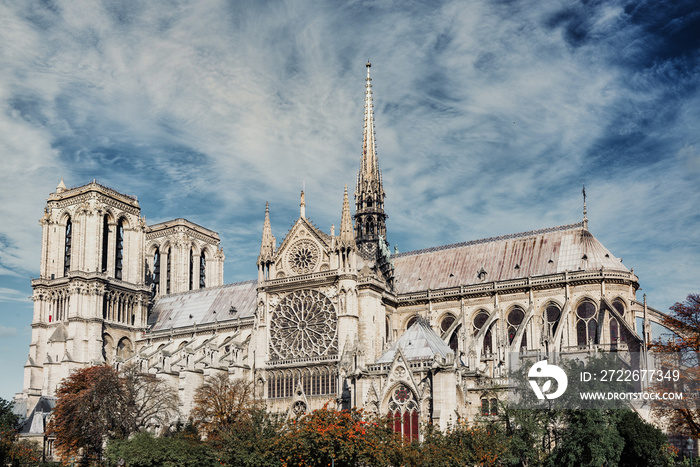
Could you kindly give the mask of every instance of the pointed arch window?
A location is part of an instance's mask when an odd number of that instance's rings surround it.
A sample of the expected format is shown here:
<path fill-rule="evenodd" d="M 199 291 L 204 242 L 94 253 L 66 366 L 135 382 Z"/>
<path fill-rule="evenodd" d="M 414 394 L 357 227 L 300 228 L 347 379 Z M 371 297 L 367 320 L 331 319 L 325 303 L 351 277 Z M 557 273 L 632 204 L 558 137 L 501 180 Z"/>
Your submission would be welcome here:
<path fill-rule="evenodd" d="M 576 326 L 577 334 L 577 344 L 580 346 L 591 344 L 598 344 L 599 340 L 597 330 L 596 306 L 592 301 L 585 301 L 578 305 L 576 312 L 577 316 L 577 322 Z"/>
<path fill-rule="evenodd" d="M 625 310 L 625 306 L 624 303 L 620 300 L 618 299 L 612 302 L 613 306 L 615 309 L 620 315 L 624 319 Z M 625 342 L 625 337 L 624 333 L 621 332 L 621 329 L 619 329 L 619 342 Z"/>
<path fill-rule="evenodd" d="M 194 282 L 194 256 L 193 251 L 194 250 L 190 249 L 189 254 L 189 290 L 193 290 Z"/>
<path fill-rule="evenodd" d="M 561 314 L 561 310 L 557 305 L 553 304 L 549 304 L 545 310 L 545 320 L 547 328 L 547 334 L 553 337 L 556 332 Z"/>
<path fill-rule="evenodd" d="M 206 261 L 205 252 L 206 251 L 202 250 L 200 255 L 199 268 L 199 288 L 205 288 L 206 284 Z"/>
<path fill-rule="evenodd" d="M 618 344 L 619 340 L 619 326 L 618 322 L 616 318 L 611 318 L 610 321 L 610 341 L 611 345 L 615 346 Z"/>
<path fill-rule="evenodd" d="M 509 313 L 507 318 L 508 326 L 508 332 L 509 344 L 512 344 L 519 328 L 525 318 L 525 314 L 521 307 L 514 307 Z"/>
<path fill-rule="evenodd" d="M 70 269 L 72 250 L 72 222 L 69 216 L 66 223 L 65 234 L 65 238 L 64 261 L 64 267 L 63 274 L 65 277 Z"/>
<path fill-rule="evenodd" d="M 122 279 L 123 275 L 124 241 L 124 219 L 120 219 L 117 224 L 116 237 L 115 260 L 115 279 Z"/>
<path fill-rule="evenodd" d="M 419 406 L 412 391 L 404 385 L 399 384 L 392 393 L 389 405 L 389 416 L 393 421 L 393 428 L 396 433 L 400 433 L 407 441 L 417 440 L 419 435 Z"/>
<path fill-rule="evenodd" d="M 160 280 L 160 252 L 157 246 L 154 252 L 152 279 L 153 286 L 156 294 L 158 293 L 159 286 Z"/>
<path fill-rule="evenodd" d="M 442 320 L 440 324 L 440 328 L 443 333 L 449 330 L 449 329 L 455 321 L 455 316 L 451 314 L 447 314 Z"/>
<path fill-rule="evenodd" d="M 105 214 L 103 217 L 102 235 L 102 239 L 101 250 L 102 248 L 101 257 L 101 272 L 106 272 L 108 268 L 108 260 L 109 238 L 109 217 Z"/>
<path fill-rule="evenodd" d="M 489 316 L 487 312 L 482 310 L 477 313 L 474 319 L 474 335 L 476 336 L 488 320 Z M 492 353 L 493 343 L 491 328 L 491 326 L 486 332 L 483 343 L 482 354 L 485 355 L 489 355 Z"/>
<path fill-rule="evenodd" d="M 171 284 L 172 280 L 171 269 L 171 264 L 172 262 L 171 257 L 172 249 L 169 247 L 167 251 L 166 268 L 166 294 L 170 294 L 171 292 Z"/>

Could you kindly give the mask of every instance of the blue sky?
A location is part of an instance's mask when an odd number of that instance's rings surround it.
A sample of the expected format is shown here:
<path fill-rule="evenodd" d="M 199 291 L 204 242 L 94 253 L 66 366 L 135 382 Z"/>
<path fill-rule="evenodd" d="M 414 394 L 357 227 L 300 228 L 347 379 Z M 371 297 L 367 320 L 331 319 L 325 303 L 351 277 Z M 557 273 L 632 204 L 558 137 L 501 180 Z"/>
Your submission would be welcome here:
<path fill-rule="evenodd" d="M 587 184 L 589 229 L 638 276 L 651 306 L 663 310 L 698 289 L 700 273 L 700 33 L 700 9 L 695 2 L 624 1 L 314 2 L 208 2 L 84 1 L 0 2 L 0 171 L 0 356 L 0 397 L 9 398 L 22 389 L 22 369 L 28 352 L 32 308 L 29 278 L 38 276 L 41 232 L 38 222 L 47 197 L 63 177 L 70 188 L 93 180 L 137 197 L 149 224 L 181 216 L 219 232 L 226 252 L 225 279 L 229 282 L 254 278 L 265 205 L 269 200 L 274 234 L 280 241 L 298 215 L 299 190 L 305 180 L 307 216 L 326 231 L 339 224 L 344 183 L 353 191 L 361 150 L 365 61 L 371 59 L 378 152 L 385 183 L 389 240 L 403 251 L 571 223 L 581 220 L 581 185 Z"/>

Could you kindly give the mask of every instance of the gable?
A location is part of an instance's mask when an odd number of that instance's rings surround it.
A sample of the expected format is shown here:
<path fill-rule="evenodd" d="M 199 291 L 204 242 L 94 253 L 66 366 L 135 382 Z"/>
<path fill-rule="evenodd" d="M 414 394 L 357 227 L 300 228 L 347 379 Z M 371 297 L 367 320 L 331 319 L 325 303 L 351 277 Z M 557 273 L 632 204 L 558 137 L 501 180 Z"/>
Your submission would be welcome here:
<path fill-rule="evenodd" d="M 330 268 L 330 236 L 324 233 L 305 218 L 299 218 L 292 227 L 275 253 L 275 259 L 277 274 L 282 273 L 286 276 L 304 274 L 327 270 Z"/>

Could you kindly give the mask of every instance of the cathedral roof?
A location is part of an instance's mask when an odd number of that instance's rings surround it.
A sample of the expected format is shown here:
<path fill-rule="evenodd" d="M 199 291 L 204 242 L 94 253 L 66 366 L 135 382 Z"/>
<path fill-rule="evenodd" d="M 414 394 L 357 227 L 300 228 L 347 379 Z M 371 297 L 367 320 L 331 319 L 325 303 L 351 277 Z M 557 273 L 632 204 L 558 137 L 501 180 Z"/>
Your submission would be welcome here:
<path fill-rule="evenodd" d="M 455 355 L 450 348 L 431 327 L 428 321 L 419 317 L 412 326 L 378 359 L 376 363 L 392 363 L 399 348 L 406 360 L 417 360 L 430 359 L 437 357 L 444 359 L 450 354 Z"/>
<path fill-rule="evenodd" d="M 619 258 L 615 257 L 580 223 L 551 228 L 478 240 L 397 254 L 393 257 L 396 290 L 400 293 L 406 293 L 522 278 L 581 270 L 597 270 L 601 268 L 628 271 Z"/>
<path fill-rule="evenodd" d="M 47 419 L 55 406 L 55 399 L 41 396 L 38 402 L 30 414 L 22 423 L 19 430 L 21 434 L 27 435 L 36 434 L 43 434 L 45 430 Z"/>
<path fill-rule="evenodd" d="M 203 289 L 165 296 L 158 299 L 149 318 L 150 331 L 159 331 L 199 325 L 203 325 L 253 317 L 255 311 L 257 282 L 256 280 L 225 285 L 220 287 Z"/>

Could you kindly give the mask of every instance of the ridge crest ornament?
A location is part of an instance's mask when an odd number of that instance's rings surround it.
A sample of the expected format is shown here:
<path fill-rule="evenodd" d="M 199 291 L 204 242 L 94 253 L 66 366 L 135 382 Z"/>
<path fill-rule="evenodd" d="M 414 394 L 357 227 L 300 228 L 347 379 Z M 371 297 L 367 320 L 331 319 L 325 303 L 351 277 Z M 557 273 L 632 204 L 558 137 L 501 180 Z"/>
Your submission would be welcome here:
<path fill-rule="evenodd" d="M 324 356 L 337 351 L 337 314 L 334 305 L 327 296 L 315 290 L 304 289 L 295 291 L 285 296 L 275 308 L 272 313 L 270 331 L 271 340 L 272 360 L 304 358 Z"/>

